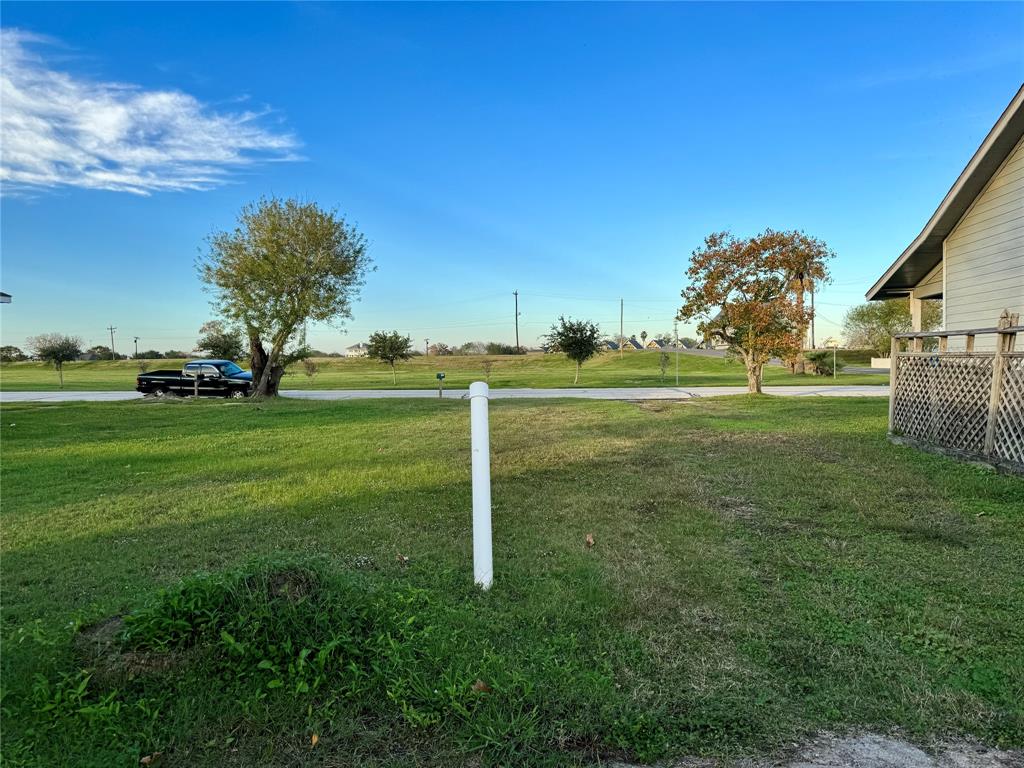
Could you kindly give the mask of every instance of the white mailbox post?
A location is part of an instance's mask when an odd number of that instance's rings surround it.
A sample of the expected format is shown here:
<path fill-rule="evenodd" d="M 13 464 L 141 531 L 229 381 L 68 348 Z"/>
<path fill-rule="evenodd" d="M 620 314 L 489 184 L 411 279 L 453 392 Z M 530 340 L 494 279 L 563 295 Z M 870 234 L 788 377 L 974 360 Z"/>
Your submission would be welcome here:
<path fill-rule="evenodd" d="M 489 444 L 488 406 L 489 402 L 489 388 L 486 382 L 473 382 L 469 389 L 471 416 L 471 445 L 473 532 L 473 558 L 475 583 L 484 589 L 489 589 L 493 581 Z"/>

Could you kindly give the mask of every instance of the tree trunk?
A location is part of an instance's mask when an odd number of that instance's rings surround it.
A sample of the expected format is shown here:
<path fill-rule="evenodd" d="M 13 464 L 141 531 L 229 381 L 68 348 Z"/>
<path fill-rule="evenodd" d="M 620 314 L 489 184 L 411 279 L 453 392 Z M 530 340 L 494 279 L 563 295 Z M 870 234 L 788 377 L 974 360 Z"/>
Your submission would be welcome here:
<path fill-rule="evenodd" d="M 748 393 L 753 394 L 762 394 L 762 383 L 763 363 L 754 362 L 751 357 L 745 357 L 745 363 L 748 385 Z"/>
<path fill-rule="evenodd" d="M 264 366 L 260 379 L 253 394 L 257 397 L 274 397 L 278 395 L 280 381 L 285 371 L 284 367 L 280 365 L 274 364 L 269 366 Z"/>
<path fill-rule="evenodd" d="M 578 361 L 576 364 L 576 369 L 574 381 L 574 385 L 578 384 L 579 375 L 580 371 L 581 365 Z"/>
<path fill-rule="evenodd" d="M 263 377 L 264 370 L 268 361 L 268 356 L 259 336 L 253 332 L 249 332 L 250 359 L 250 366 L 253 382 L 258 387 Z"/>
<path fill-rule="evenodd" d="M 251 373 L 254 384 L 253 396 L 258 398 L 269 397 L 274 397 L 278 395 L 280 381 L 285 371 L 283 366 L 276 364 L 271 364 L 270 358 L 258 334 L 250 332 L 249 336 Z"/>
<path fill-rule="evenodd" d="M 57 368 L 59 376 L 59 387 L 62 391 L 63 387 L 63 378 L 62 365 L 58 363 Z"/>
<path fill-rule="evenodd" d="M 393 386 L 397 386 L 397 376 L 394 362 L 392 362 L 391 365 L 393 376 Z"/>
<path fill-rule="evenodd" d="M 273 365 L 270 369 L 269 375 L 267 377 L 267 384 L 266 389 L 263 395 L 267 397 L 275 397 L 279 395 L 279 388 L 281 379 L 285 372 L 285 367 L 278 365 Z"/>

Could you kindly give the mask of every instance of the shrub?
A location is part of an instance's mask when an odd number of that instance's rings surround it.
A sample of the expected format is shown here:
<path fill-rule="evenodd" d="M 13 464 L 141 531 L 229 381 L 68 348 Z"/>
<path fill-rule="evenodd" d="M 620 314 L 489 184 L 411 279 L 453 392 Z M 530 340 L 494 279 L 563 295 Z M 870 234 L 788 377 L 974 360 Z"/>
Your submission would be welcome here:
<path fill-rule="evenodd" d="M 806 360 L 811 364 L 813 371 L 816 375 L 827 376 L 832 376 L 834 372 L 833 367 L 834 354 L 832 350 L 819 350 L 805 353 Z M 843 361 L 836 356 L 835 361 L 835 374 L 843 369 L 844 365 Z"/>

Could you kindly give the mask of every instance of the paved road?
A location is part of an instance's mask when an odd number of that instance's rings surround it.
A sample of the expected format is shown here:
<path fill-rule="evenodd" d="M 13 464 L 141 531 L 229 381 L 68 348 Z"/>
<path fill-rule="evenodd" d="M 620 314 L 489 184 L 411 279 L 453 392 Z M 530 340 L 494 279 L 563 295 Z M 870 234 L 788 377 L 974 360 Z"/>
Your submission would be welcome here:
<path fill-rule="evenodd" d="M 678 400 L 711 396 L 743 394 L 747 388 L 740 386 L 718 386 L 714 387 L 661 387 L 530 389 L 503 388 L 491 390 L 491 399 L 534 398 L 574 398 L 616 400 Z M 63 391 L 59 392 L 0 392 L 0 403 L 25 402 L 113 401 L 138 399 L 142 396 L 136 392 Z M 793 397 L 846 397 L 859 396 L 888 397 L 888 386 L 854 385 L 827 386 L 765 386 L 764 393 L 770 395 Z M 282 390 L 284 396 L 300 399 L 333 400 L 380 398 L 438 398 L 435 390 Z M 460 399 L 467 396 L 468 391 L 464 389 L 452 389 L 444 392 L 445 399 Z"/>

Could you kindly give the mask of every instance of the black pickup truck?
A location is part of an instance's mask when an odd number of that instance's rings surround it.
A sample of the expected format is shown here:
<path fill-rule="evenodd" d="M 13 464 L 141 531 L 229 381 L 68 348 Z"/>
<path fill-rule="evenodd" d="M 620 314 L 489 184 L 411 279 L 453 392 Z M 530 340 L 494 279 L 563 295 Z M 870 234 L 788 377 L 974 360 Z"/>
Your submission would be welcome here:
<path fill-rule="evenodd" d="M 239 398 L 248 396 L 252 389 L 252 373 L 227 360 L 195 360 L 185 364 L 181 370 L 161 370 L 140 374 L 137 378 L 136 390 L 142 393 L 162 396 L 166 394 L 212 396 Z"/>

